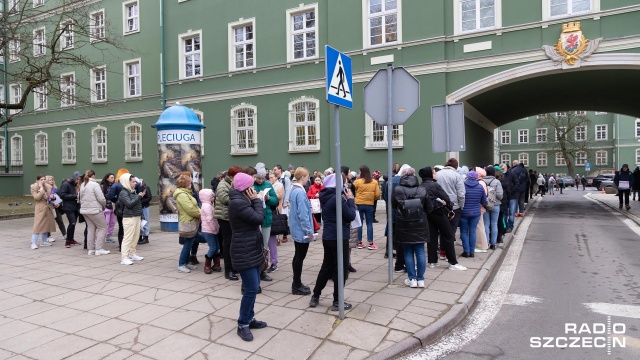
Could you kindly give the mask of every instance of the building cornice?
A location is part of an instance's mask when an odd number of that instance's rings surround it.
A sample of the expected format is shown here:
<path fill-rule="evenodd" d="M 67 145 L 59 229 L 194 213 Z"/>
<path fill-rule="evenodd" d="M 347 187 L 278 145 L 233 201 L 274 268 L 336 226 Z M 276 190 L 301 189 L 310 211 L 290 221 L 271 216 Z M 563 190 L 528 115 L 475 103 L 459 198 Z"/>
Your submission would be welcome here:
<path fill-rule="evenodd" d="M 161 110 L 152 110 L 148 111 L 140 111 L 109 115 L 71 120 L 67 120 L 47 123 L 42 123 L 17 126 L 11 126 L 10 131 L 19 131 L 66 126 L 94 123 L 102 123 L 121 120 L 132 119 L 138 119 L 146 117 L 159 117 L 162 112 Z"/>

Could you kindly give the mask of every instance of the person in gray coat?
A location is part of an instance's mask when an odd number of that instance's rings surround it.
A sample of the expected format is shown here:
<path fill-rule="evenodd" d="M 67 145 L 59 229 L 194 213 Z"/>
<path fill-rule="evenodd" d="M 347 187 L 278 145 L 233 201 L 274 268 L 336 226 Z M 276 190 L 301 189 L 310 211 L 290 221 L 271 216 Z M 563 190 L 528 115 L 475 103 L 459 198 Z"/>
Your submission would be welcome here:
<path fill-rule="evenodd" d="M 437 173 L 437 183 L 442 187 L 449 197 L 453 205 L 453 209 L 455 216 L 449 220 L 454 234 L 457 230 L 461 216 L 465 201 L 465 194 L 466 192 L 464 184 L 464 176 L 456 171 L 459 165 L 458 160 L 454 158 L 450 158 L 445 164 L 445 167 Z"/>
<path fill-rule="evenodd" d="M 486 183 L 488 192 L 490 188 L 495 192 L 495 196 L 498 201 L 491 210 L 488 209 L 483 215 L 483 219 L 486 236 L 489 241 L 490 249 L 495 250 L 498 236 L 498 223 L 500 212 L 501 201 L 503 197 L 504 193 L 501 182 L 495 178 L 495 168 L 492 166 L 488 166 L 484 168 L 487 174 L 482 180 Z"/>

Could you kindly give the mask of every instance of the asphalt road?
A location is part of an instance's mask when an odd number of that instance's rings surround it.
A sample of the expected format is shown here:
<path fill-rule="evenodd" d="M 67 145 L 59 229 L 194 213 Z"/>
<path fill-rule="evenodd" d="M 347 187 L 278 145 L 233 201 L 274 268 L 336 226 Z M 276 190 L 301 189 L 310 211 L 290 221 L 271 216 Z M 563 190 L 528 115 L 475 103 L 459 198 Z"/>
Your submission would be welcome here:
<path fill-rule="evenodd" d="M 491 296 L 494 292 L 485 292 L 467 317 L 455 331 L 459 333 L 443 345 L 436 343 L 412 355 L 412 359 L 478 360 L 483 359 L 640 359 L 640 227 L 620 215 L 616 215 L 595 202 L 583 197 L 586 192 L 569 189 L 564 195 L 546 196 L 532 212 L 529 222 L 520 227 L 519 232 L 527 230 L 519 257 L 511 265 L 507 265 L 508 254 L 500 271 L 487 285 L 486 290 L 505 272 L 511 272 L 511 285 L 505 287 L 505 296 Z M 483 301 L 499 302 L 494 314 L 487 313 Z M 477 320 L 486 318 L 486 328 L 478 329 Z M 618 335 L 614 340 L 608 331 L 617 331 Z M 520 251 L 515 242 L 509 251 Z M 607 345 L 611 342 L 610 355 Z M 449 353 L 443 357 L 437 353 Z"/>

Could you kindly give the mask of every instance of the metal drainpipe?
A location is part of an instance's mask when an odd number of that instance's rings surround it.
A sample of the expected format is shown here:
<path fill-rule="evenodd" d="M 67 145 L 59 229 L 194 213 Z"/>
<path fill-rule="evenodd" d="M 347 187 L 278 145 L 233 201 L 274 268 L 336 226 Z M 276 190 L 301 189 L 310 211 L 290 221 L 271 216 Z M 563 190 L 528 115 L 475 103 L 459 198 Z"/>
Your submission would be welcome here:
<path fill-rule="evenodd" d="M 616 121 L 615 119 L 616 127 L 616 134 L 617 132 L 616 139 L 616 158 L 614 162 L 614 171 L 619 168 L 618 167 L 620 153 L 620 149 L 619 143 L 620 145 L 619 124 L 619 114 L 616 114 Z"/>
<path fill-rule="evenodd" d="M 4 126 L 4 152 L 5 172 L 9 174 L 9 140 L 8 136 L 9 132 L 7 122 Z M 3 47 L 3 53 L 5 57 L 3 64 L 3 78 L 4 88 L 3 101 L 6 105 L 8 101 L 7 84 L 7 53 Z M 5 21 L 5 17 L 2 15 L 2 36 L 6 33 Z M 5 122 L 7 121 L 7 116 L 8 110 L 5 108 L 3 113 Z M 2 0 L 2 9 L 7 9 L 6 5 L 6 0 Z"/>
<path fill-rule="evenodd" d="M 165 35 L 164 26 L 164 0 L 159 0 L 160 6 L 160 19 L 161 41 L 161 73 L 160 72 L 161 80 L 161 107 L 163 111 L 166 107 L 165 84 L 165 66 L 164 62 L 165 54 L 165 38 L 164 40 Z"/>

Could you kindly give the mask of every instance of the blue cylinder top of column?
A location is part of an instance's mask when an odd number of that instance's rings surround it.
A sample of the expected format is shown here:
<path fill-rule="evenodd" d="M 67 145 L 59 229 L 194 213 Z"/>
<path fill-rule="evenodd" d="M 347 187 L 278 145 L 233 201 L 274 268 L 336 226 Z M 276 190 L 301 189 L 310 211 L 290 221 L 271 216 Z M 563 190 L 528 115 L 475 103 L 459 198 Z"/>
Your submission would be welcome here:
<path fill-rule="evenodd" d="M 188 130 L 200 130 L 205 127 L 200 121 L 194 111 L 189 108 L 178 103 L 164 110 L 156 123 L 151 126 L 161 130 L 171 130 L 175 129 Z"/>

